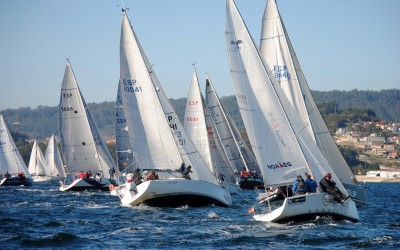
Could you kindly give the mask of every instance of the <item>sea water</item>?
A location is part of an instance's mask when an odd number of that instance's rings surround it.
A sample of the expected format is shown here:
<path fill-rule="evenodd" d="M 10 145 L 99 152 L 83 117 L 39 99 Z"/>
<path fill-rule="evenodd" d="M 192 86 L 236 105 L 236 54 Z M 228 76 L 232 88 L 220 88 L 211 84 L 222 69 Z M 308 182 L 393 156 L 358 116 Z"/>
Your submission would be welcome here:
<path fill-rule="evenodd" d="M 157 208 L 145 206 L 131 207 L 122 207 L 118 198 L 106 192 L 59 192 L 57 183 L 36 184 L 30 187 L 0 187 L 0 249 L 74 249 L 221 249 L 330 249 L 334 248 L 357 249 L 400 249 L 400 201 L 399 197 L 400 183 L 369 183 L 370 201 L 368 205 L 359 207 L 360 222 L 338 221 L 322 217 L 312 221 L 300 223 L 291 222 L 282 224 L 256 222 L 248 211 L 254 204 L 256 193 L 251 190 L 243 190 L 237 195 L 233 195 L 233 205 L 228 208 L 213 206 L 194 208 L 190 207 L 170 208 Z"/>

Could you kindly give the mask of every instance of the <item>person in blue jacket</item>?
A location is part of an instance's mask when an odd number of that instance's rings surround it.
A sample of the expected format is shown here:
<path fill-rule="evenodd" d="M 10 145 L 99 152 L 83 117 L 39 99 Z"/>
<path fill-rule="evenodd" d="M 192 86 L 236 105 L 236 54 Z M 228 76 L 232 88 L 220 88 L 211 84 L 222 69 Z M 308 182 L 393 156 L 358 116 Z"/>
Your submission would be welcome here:
<path fill-rule="evenodd" d="M 307 190 L 306 185 L 304 179 L 300 176 L 302 175 L 298 175 L 296 180 L 293 185 L 292 189 L 294 194 L 297 195 L 302 195 L 307 193 Z"/>
<path fill-rule="evenodd" d="M 311 193 L 315 193 L 317 188 L 317 184 L 312 178 L 311 180 L 311 175 L 306 173 L 305 175 L 306 175 L 305 185 L 306 185 L 307 192 Z"/>

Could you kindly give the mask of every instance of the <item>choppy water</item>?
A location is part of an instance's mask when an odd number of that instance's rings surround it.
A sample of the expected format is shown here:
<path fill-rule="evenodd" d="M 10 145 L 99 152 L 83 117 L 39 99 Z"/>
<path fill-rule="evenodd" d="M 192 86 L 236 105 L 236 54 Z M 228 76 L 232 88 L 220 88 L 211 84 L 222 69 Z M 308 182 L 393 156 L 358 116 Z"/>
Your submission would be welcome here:
<path fill-rule="evenodd" d="M 254 191 L 243 191 L 238 195 L 233 196 L 234 205 L 229 208 L 211 206 L 199 208 L 184 207 L 178 208 L 154 208 L 145 206 L 133 207 L 122 207 L 117 197 L 110 196 L 108 192 L 60 192 L 56 183 L 51 184 L 37 184 L 31 187 L 0 187 L 0 249 L 70 248 L 89 249 L 210 249 L 296 249 L 303 248 L 308 249 L 357 248 L 376 249 L 400 249 L 400 202 L 399 195 L 400 183 L 370 183 L 370 204 L 359 209 L 361 221 L 357 223 L 342 221 L 337 222 L 327 218 L 322 218 L 306 223 L 267 224 L 254 221 L 247 211 L 253 205 L 256 195 Z"/>

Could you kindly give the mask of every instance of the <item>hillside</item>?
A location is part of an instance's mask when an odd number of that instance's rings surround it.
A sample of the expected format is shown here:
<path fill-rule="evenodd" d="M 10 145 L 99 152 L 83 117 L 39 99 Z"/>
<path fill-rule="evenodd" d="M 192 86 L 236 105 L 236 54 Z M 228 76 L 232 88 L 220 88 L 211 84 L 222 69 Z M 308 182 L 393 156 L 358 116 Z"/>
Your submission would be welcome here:
<path fill-rule="evenodd" d="M 321 110 L 327 113 L 337 112 L 347 109 L 371 109 L 376 115 L 377 119 L 388 122 L 400 122 L 400 90 L 396 89 L 390 89 L 378 91 L 361 90 L 341 91 L 337 90 L 329 91 L 313 91 L 314 98 L 319 106 L 324 106 Z M 1 111 L 11 131 L 17 131 L 28 136 L 29 138 L 44 139 L 51 136 L 52 133 L 58 134 L 58 111 L 57 107 L 40 106 L 34 109 L 28 107 L 16 109 L 9 109 Z M 101 103 L 89 103 L 88 106 L 102 134 L 105 139 L 110 139 L 115 137 L 114 126 L 114 102 L 103 102 Z M 242 129 L 243 125 L 238 109 L 236 100 L 234 96 L 221 97 L 226 108 L 233 118 L 238 127 Z M 186 98 L 171 99 L 173 105 L 179 117 L 182 119 L 185 107 Z M 327 106 L 334 110 L 328 110 Z"/>

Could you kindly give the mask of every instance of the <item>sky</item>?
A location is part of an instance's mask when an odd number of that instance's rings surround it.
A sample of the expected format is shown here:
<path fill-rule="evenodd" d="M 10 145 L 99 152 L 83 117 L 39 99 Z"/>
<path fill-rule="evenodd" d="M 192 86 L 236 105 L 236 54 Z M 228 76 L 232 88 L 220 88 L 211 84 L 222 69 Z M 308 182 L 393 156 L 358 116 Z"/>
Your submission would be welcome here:
<path fill-rule="evenodd" d="M 11 108 L 46 106 L 57 106 L 65 67 L 65 59 L 69 58 L 79 85 L 86 102 L 115 101 L 119 76 L 119 46 L 121 19 L 120 3 L 116 0 L 37 0 L 33 1 L 15 0 L 0 0 L 0 110 Z M 311 89 L 323 91 L 334 90 L 380 90 L 400 87 L 399 73 L 400 43 L 400 0 L 278 0 L 278 6 L 293 45 Z M 233 95 L 234 91 L 227 58 L 225 35 L 226 8 L 224 0 L 125 0 L 124 4 L 135 31 L 156 73 L 168 96 L 175 99 L 187 96 L 193 69 L 195 63 L 201 87 L 204 92 L 205 73 L 209 74 L 219 96 Z M 257 46 L 261 30 L 261 22 L 266 0 L 235 0 Z"/>

